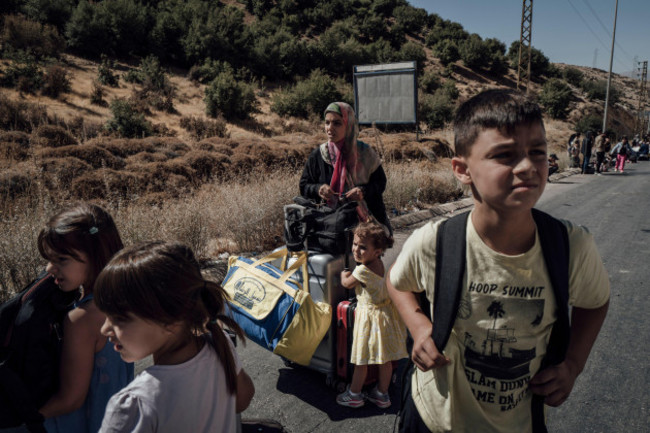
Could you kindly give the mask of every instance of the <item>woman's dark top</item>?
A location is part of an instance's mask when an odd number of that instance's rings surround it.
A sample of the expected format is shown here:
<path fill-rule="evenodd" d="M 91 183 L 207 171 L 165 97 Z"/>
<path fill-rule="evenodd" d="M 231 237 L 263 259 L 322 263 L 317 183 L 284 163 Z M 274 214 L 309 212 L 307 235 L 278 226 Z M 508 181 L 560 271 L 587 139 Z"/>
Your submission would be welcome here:
<path fill-rule="evenodd" d="M 326 163 L 322 158 L 320 147 L 317 147 L 310 155 L 306 163 L 299 183 L 301 196 L 317 201 L 322 200 L 318 193 L 321 185 L 325 184 L 329 185 L 332 178 L 334 169 L 332 165 Z M 378 222 L 386 226 L 392 234 L 392 228 L 389 221 L 383 199 L 383 193 L 386 187 L 387 179 L 383 168 L 380 164 L 377 169 L 371 173 L 368 183 L 364 185 L 358 185 L 363 191 L 363 195 L 370 213 L 376 218 Z"/>

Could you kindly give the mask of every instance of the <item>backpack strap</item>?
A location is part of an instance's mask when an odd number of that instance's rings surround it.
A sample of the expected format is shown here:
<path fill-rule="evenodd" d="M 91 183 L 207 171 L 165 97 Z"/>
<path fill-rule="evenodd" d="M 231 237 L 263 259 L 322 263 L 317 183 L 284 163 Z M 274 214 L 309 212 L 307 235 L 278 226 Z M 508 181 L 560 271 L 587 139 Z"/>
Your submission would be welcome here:
<path fill-rule="evenodd" d="M 436 258 L 434 308 L 433 316 L 431 316 L 431 305 L 424 291 L 415 294 L 420 308 L 434 324 L 432 328 L 432 339 L 441 353 L 446 345 L 457 315 L 460 300 L 462 279 L 464 273 L 466 258 L 466 224 L 470 212 L 465 212 L 446 220 L 442 220 L 438 227 L 436 237 Z M 411 394 L 410 378 L 416 367 L 409 355 L 407 365 L 402 376 L 402 384 L 401 407 L 398 415 L 402 417 L 402 410 L 405 406 L 406 400 Z M 407 353 L 411 353 L 413 341 L 409 332 L 407 339 Z"/>
<path fill-rule="evenodd" d="M 532 209 L 533 217 L 537 226 L 542 250 L 556 300 L 557 308 L 556 321 L 553 326 L 546 354 L 540 366 L 540 370 L 549 366 L 558 364 L 564 360 L 568 347 L 570 332 L 568 305 L 569 291 L 569 254 L 570 248 L 567 228 L 562 222 L 539 210 Z M 532 404 L 533 433 L 546 433 L 544 410 L 544 396 L 533 395 Z"/>
<path fill-rule="evenodd" d="M 436 243 L 436 268 L 435 285 L 432 339 L 441 353 L 448 342 L 457 314 L 462 291 L 462 280 L 466 263 L 466 225 L 469 212 L 465 212 L 442 222 L 438 228 Z M 570 331 L 568 309 L 569 263 L 569 242 L 567 229 L 563 223 L 538 209 L 532 209 L 532 214 L 536 224 L 541 246 L 557 305 L 557 319 L 552 329 L 547 351 L 540 368 L 560 363 L 564 360 L 568 346 Z M 534 395 L 531 406 L 533 433 L 547 433 L 543 405 L 544 400 L 542 396 Z M 422 311 L 430 311 L 430 306 L 425 296 L 421 296 L 420 301 Z"/>
<path fill-rule="evenodd" d="M 435 288 L 434 296 L 432 337 L 440 354 L 444 349 L 447 343 L 457 315 L 462 291 L 462 282 L 466 261 L 466 232 L 467 220 L 470 212 L 464 212 L 440 223 L 437 231 L 436 250 Z"/>

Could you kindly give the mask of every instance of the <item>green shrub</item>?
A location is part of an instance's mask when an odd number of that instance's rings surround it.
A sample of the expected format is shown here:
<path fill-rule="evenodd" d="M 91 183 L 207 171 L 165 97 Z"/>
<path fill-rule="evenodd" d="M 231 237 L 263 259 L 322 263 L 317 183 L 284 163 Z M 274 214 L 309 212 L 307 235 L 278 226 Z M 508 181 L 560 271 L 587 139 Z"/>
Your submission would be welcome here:
<path fill-rule="evenodd" d="M 440 77 L 438 73 L 432 70 L 428 70 L 420 77 L 419 82 L 419 86 L 424 92 L 428 93 L 432 93 L 441 86 L 441 82 Z"/>
<path fill-rule="evenodd" d="M 23 0 L 22 10 L 28 18 L 41 23 L 47 23 L 52 25 L 60 31 L 64 29 L 66 23 L 69 19 L 76 3 L 69 0 Z"/>
<path fill-rule="evenodd" d="M 204 84 L 212 81 L 221 73 L 225 72 L 234 74 L 234 69 L 228 62 L 224 61 L 214 60 L 210 58 L 206 58 L 203 63 L 192 66 L 188 73 L 190 79 Z"/>
<path fill-rule="evenodd" d="M 556 78 L 551 78 L 543 86 L 539 96 L 539 102 L 550 116 L 557 119 L 566 117 L 567 111 L 572 98 L 572 92 L 569 86 L 563 81 Z"/>
<path fill-rule="evenodd" d="M 488 38 L 483 41 L 483 48 L 486 52 L 488 60 L 488 64 L 487 69 L 494 74 L 500 76 L 505 74 L 508 69 L 508 62 L 505 56 L 506 51 L 506 47 L 504 43 L 495 38 Z"/>
<path fill-rule="evenodd" d="M 101 54 L 101 62 L 98 68 L 98 80 L 100 84 L 105 85 L 112 87 L 117 87 L 119 79 L 117 75 L 113 73 L 113 69 L 115 69 L 115 61 L 110 60 L 105 54 Z"/>
<path fill-rule="evenodd" d="M 66 93 L 70 91 L 71 85 L 67 72 L 63 67 L 56 65 L 50 65 L 46 70 L 42 86 L 42 94 L 54 98 L 58 98 L 62 93 Z"/>
<path fill-rule="evenodd" d="M 458 47 L 455 42 L 451 40 L 446 39 L 440 41 L 434 45 L 432 49 L 434 56 L 438 57 L 443 65 L 447 65 L 460 59 Z"/>
<path fill-rule="evenodd" d="M 263 76 L 273 80 L 280 80 L 291 79 L 295 76 L 306 76 L 310 69 L 310 45 L 285 29 L 260 29 L 255 33 L 253 45 L 250 51 L 251 60 L 250 67 L 259 76 Z"/>
<path fill-rule="evenodd" d="M 389 41 L 381 38 L 374 42 L 364 46 L 364 47 L 368 61 L 372 63 L 386 63 L 391 62 L 397 60 L 395 51 L 392 47 Z"/>
<path fill-rule="evenodd" d="M 477 69 L 484 68 L 488 63 L 488 57 L 482 39 L 477 34 L 472 34 L 469 38 L 463 41 L 459 45 L 459 54 L 465 65 L 466 66 L 472 69 Z"/>
<path fill-rule="evenodd" d="M 20 91 L 26 93 L 35 93 L 41 88 L 43 80 L 43 72 L 33 57 L 27 56 L 21 61 L 14 61 L 3 71 L 4 73 L 0 78 L 0 85 L 7 87 L 15 87 Z"/>
<path fill-rule="evenodd" d="M 153 12 L 148 5 L 151 2 L 128 0 L 112 0 L 108 1 L 96 2 L 99 13 L 106 16 L 110 23 L 110 36 L 116 55 L 124 57 L 135 55 L 145 55 L 150 53 L 147 41 L 147 35 L 151 26 L 151 16 Z"/>
<path fill-rule="evenodd" d="M 401 46 L 399 54 L 400 59 L 404 61 L 416 61 L 418 73 L 424 70 L 424 66 L 427 59 L 426 53 L 422 45 L 414 42 L 409 41 Z"/>
<path fill-rule="evenodd" d="M 583 134 L 584 134 L 588 131 L 602 131 L 603 117 L 596 115 L 592 114 L 581 118 L 576 123 L 574 130 Z"/>
<path fill-rule="evenodd" d="M 426 23 L 428 15 L 425 9 L 417 8 L 407 5 L 401 5 L 394 8 L 392 14 L 395 19 L 395 24 L 401 26 L 407 33 L 414 34 L 419 34 Z"/>
<path fill-rule="evenodd" d="M 531 46 L 531 79 L 541 76 L 549 76 L 550 68 L 551 65 L 549 59 L 545 56 L 543 52 Z M 507 55 L 512 68 L 517 69 L 519 60 L 519 51 L 520 41 L 517 40 L 512 42 Z"/>
<path fill-rule="evenodd" d="M 170 85 L 167 75 L 161 65 L 159 59 L 152 55 L 150 55 L 143 59 L 142 58 L 139 68 L 140 76 L 144 87 L 153 90 L 166 90 Z"/>
<path fill-rule="evenodd" d="M 378 40 L 385 34 L 386 28 L 386 24 L 383 18 L 379 16 L 372 13 L 369 13 L 363 17 L 363 19 L 359 25 L 360 36 L 366 41 L 374 41 Z"/>
<path fill-rule="evenodd" d="M 374 14 L 382 16 L 386 18 L 390 18 L 395 8 L 400 2 L 399 0 L 376 0 L 371 3 L 370 9 Z"/>
<path fill-rule="evenodd" d="M 66 25 L 65 34 L 67 43 L 69 48 L 83 55 L 98 57 L 103 53 L 115 54 L 115 42 L 114 37 L 111 31 L 112 25 L 110 15 L 100 5 L 105 2 L 91 4 L 88 0 L 83 0 L 78 3 Z"/>
<path fill-rule="evenodd" d="M 436 91 L 445 96 L 450 100 L 453 101 L 457 100 L 460 94 L 458 90 L 454 81 L 449 79 L 443 83 L 440 89 Z"/>
<path fill-rule="evenodd" d="M 131 138 L 151 135 L 152 125 L 144 117 L 143 113 L 138 113 L 129 102 L 122 99 L 115 99 L 111 102 L 110 107 L 113 118 L 106 123 L 105 128 L 107 131 L 116 133 L 123 137 L 127 137 Z"/>
<path fill-rule="evenodd" d="M 173 7 L 157 9 L 154 19 L 155 21 L 149 35 L 149 40 L 151 44 L 151 52 L 163 61 L 170 61 L 182 64 L 186 61 L 181 39 L 187 31 L 188 22 L 182 14 L 178 14 Z M 184 7 L 184 3 L 176 3 L 176 8 L 181 9 Z"/>
<path fill-rule="evenodd" d="M 318 66 L 322 67 L 329 72 L 341 76 L 350 75 L 354 65 L 367 63 L 367 52 L 362 44 L 358 41 L 357 36 L 351 29 L 337 22 L 323 33 L 314 47 L 314 60 Z"/>
<path fill-rule="evenodd" d="M 0 38 L 0 45 L 5 52 L 23 52 L 33 56 L 37 59 L 45 57 L 53 57 L 58 58 L 65 48 L 65 42 L 55 27 L 47 24 L 43 24 L 26 18 L 20 15 L 9 15 L 4 18 L 4 24 Z"/>
<path fill-rule="evenodd" d="M 125 81 L 138 83 L 142 86 L 139 90 L 135 90 L 131 100 L 143 111 L 148 110 L 148 106 L 152 106 L 154 109 L 171 113 L 175 112 L 173 101 L 175 93 L 175 89 L 167 77 L 166 73 L 155 56 L 151 55 L 143 59 L 137 69 L 133 69 L 127 72 L 124 77 Z"/>
<path fill-rule="evenodd" d="M 429 31 L 425 37 L 425 44 L 430 47 L 433 47 L 441 41 L 446 40 L 452 41 L 459 43 L 469 37 L 469 33 L 465 31 L 461 24 L 447 20 L 439 20 Z"/>
<path fill-rule="evenodd" d="M 206 114 L 211 117 L 217 117 L 220 113 L 225 118 L 229 120 L 234 119 L 246 119 L 253 113 L 258 111 L 258 104 L 253 86 L 241 81 L 236 80 L 234 74 L 227 72 L 223 72 L 218 75 L 210 84 L 205 91 L 204 101 L 206 105 Z"/>
<path fill-rule="evenodd" d="M 586 93 L 588 98 L 592 100 L 605 100 L 607 92 L 607 80 L 583 80 L 582 84 L 582 88 Z M 621 96 L 621 91 L 613 82 L 610 86 L 609 95 L 609 104 L 613 104 L 619 101 Z"/>
<path fill-rule="evenodd" d="M 181 39 L 186 59 L 192 64 L 209 57 L 226 61 L 234 65 L 240 65 L 246 60 L 250 41 L 248 28 L 244 23 L 244 12 L 234 5 L 228 5 L 224 7 L 213 7 L 207 2 L 200 2 L 201 6 L 196 7 L 187 31 Z M 187 6 L 192 7 L 193 3 Z"/>
<path fill-rule="evenodd" d="M 277 93 L 272 100 L 271 110 L 281 116 L 287 115 L 306 118 L 312 115 L 319 115 L 326 106 L 333 101 L 341 100 L 343 96 L 339 90 L 336 81 L 330 77 L 321 70 L 314 70 L 307 79 L 297 82 L 290 90 Z"/>
<path fill-rule="evenodd" d="M 90 96 L 90 100 L 91 104 L 102 106 L 106 104 L 104 99 L 105 91 L 103 87 L 99 81 L 93 80 L 91 93 Z"/>
<path fill-rule="evenodd" d="M 452 120 L 454 112 L 454 104 L 452 100 L 443 88 L 439 88 L 433 95 L 425 94 L 420 95 L 419 100 L 419 119 L 425 122 L 429 128 L 434 129 L 443 128 L 447 122 Z"/>

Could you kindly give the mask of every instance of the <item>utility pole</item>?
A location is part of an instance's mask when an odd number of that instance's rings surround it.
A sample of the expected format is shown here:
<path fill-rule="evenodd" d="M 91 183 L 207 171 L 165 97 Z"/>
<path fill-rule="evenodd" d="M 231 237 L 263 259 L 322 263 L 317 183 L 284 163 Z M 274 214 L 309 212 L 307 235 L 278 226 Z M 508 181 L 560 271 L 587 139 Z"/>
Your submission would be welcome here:
<path fill-rule="evenodd" d="M 524 86 L 526 89 L 526 94 L 528 94 L 529 83 L 531 71 L 531 56 L 532 48 L 531 44 L 532 26 L 532 22 L 533 0 L 523 0 L 519 50 L 518 59 L 517 90 Z"/>
<path fill-rule="evenodd" d="M 648 61 L 638 62 L 642 66 L 638 69 L 640 72 L 639 103 L 638 104 L 636 124 L 635 127 L 635 131 L 641 135 L 643 135 L 644 127 L 646 116 L 645 117 L 646 105 L 646 93 L 647 73 Z"/>
<path fill-rule="evenodd" d="M 602 132 L 606 132 L 607 119 L 609 99 L 611 80 L 612 69 L 614 53 L 615 39 L 616 26 L 617 18 L 618 0 L 616 0 L 615 9 L 614 22 L 612 36 L 612 42 L 610 58 L 609 70 L 607 83 L 605 104 L 604 111 L 603 121 Z"/>

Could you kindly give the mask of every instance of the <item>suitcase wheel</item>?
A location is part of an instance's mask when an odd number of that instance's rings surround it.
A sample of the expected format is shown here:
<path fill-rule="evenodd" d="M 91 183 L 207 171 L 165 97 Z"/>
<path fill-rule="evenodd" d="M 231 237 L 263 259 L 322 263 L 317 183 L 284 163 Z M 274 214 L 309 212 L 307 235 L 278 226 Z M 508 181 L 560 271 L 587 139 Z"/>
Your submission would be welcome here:
<path fill-rule="evenodd" d="M 297 364 L 294 362 L 290 360 L 283 357 L 281 357 L 282 360 L 285 366 L 291 368 L 295 368 Z"/>

